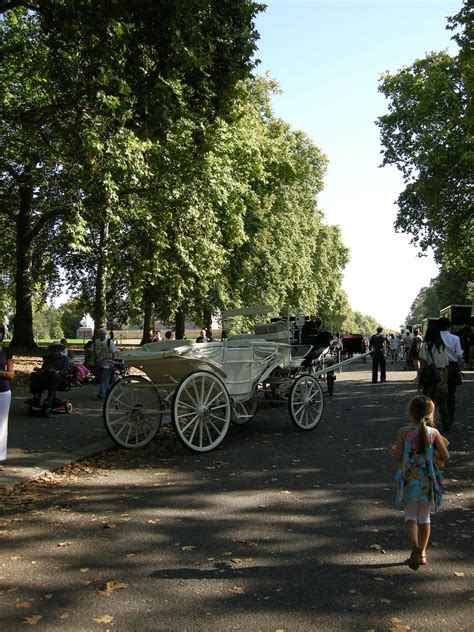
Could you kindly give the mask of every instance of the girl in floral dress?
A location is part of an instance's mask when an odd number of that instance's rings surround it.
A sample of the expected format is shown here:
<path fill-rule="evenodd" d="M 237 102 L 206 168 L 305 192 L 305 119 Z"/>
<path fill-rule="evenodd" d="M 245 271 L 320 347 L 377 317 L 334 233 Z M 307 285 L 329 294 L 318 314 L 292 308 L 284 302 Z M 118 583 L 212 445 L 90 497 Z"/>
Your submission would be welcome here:
<path fill-rule="evenodd" d="M 391 452 L 400 463 L 395 477 L 398 484 L 397 491 L 397 506 L 405 508 L 405 522 L 411 553 L 408 564 L 411 569 L 416 570 L 422 565 L 427 564 L 426 550 L 430 535 L 430 509 L 437 510 L 441 503 L 442 491 L 441 483 L 443 476 L 434 459 L 434 449 L 444 463 L 450 458 L 442 435 L 432 426 L 435 407 L 431 399 L 422 394 L 413 398 L 408 406 L 409 425 L 401 428 Z"/>

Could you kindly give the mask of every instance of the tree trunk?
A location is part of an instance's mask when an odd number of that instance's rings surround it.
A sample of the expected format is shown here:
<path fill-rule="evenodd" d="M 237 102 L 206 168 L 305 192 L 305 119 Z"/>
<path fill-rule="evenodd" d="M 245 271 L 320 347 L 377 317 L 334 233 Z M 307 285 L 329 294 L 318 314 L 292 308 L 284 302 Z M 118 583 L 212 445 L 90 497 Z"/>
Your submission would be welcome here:
<path fill-rule="evenodd" d="M 203 324 L 205 329 L 211 331 L 212 325 L 212 312 L 210 308 L 206 306 L 203 310 Z"/>
<path fill-rule="evenodd" d="M 106 318 L 106 301 L 107 273 L 108 269 L 107 264 L 107 248 L 109 233 L 109 224 L 108 220 L 102 220 L 100 227 L 100 231 L 98 253 L 98 259 L 96 281 L 96 288 L 94 306 L 94 337 L 96 337 L 98 329 L 103 326 L 107 327 Z"/>
<path fill-rule="evenodd" d="M 154 333 L 154 304 L 148 295 L 147 289 L 143 291 L 144 297 L 143 301 L 144 303 L 144 315 L 143 334 L 142 339 L 140 344 L 142 345 L 148 343 L 152 341 L 152 337 Z"/>
<path fill-rule="evenodd" d="M 183 339 L 185 334 L 185 312 L 181 310 L 176 312 L 175 317 L 175 327 L 176 325 L 175 335 L 176 339 Z"/>
<path fill-rule="evenodd" d="M 19 186 L 20 202 L 20 207 L 16 223 L 16 258 L 15 293 L 15 306 L 14 329 L 11 347 L 18 347 L 37 348 L 34 338 L 33 327 L 32 292 L 32 246 L 31 235 L 33 188 L 31 182 Z"/>

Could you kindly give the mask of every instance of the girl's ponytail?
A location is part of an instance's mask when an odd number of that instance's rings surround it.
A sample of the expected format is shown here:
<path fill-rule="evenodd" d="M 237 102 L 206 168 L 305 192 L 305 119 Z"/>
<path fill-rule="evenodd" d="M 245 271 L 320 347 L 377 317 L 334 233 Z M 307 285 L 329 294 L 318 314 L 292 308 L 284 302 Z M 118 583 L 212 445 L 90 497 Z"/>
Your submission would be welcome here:
<path fill-rule="evenodd" d="M 430 443 L 430 439 L 427 427 L 427 423 L 431 421 L 431 416 L 434 410 L 434 404 L 431 399 L 423 395 L 418 395 L 411 400 L 408 409 L 408 413 L 411 418 L 419 423 L 421 427 L 420 438 L 417 450 L 415 451 L 419 454 L 424 454 L 426 451 Z"/>
<path fill-rule="evenodd" d="M 420 439 L 418 448 L 417 453 L 421 454 L 425 453 L 430 442 L 427 426 L 427 421 L 429 421 L 429 417 L 424 416 L 421 420 L 421 428 Z"/>

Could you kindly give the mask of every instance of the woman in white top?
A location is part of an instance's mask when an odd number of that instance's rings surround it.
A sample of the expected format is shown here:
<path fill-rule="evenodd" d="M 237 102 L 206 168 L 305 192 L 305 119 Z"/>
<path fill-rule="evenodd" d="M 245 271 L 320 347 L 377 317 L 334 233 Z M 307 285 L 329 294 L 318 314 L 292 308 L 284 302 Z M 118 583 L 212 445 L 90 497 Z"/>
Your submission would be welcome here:
<path fill-rule="evenodd" d="M 421 371 L 426 364 L 430 365 L 434 363 L 440 373 L 441 381 L 437 384 L 421 387 L 422 393 L 434 401 L 438 408 L 444 430 L 449 430 L 449 419 L 447 405 L 447 378 L 448 356 L 447 350 L 440 333 L 437 327 L 429 326 L 419 352 L 420 368 Z"/>

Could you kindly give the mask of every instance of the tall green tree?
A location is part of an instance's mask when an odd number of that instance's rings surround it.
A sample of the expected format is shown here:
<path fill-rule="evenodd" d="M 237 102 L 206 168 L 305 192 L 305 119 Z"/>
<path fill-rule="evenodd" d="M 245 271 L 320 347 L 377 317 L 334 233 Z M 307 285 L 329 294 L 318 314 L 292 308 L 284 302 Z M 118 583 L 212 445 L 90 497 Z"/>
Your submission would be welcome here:
<path fill-rule="evenodd" d="M 388 100 L 388 113 L 378 118 L 383 150 L 383 165 L 393 164 L 402 172 L 406 187 L 397 200 L 399 209 L 395 229 L 412 235 L 412 240 L 423 251 L 432 248 L 438 263 L 446 268 L 463 269 L 473 261 L 472 171 L 474 167 L 472 99 L 472 3 L 466 0 L 461 12 L 450 21 L 450 28 L 461 29 L 455 37 L 463 47 L 458 55 L 451 56 L 445 52 L 432 53 L 395 73 L 386 72 L 382 77 L 379 90 Z"/>
<path fill-rule="evenodd" d="M 84 316 L 84 306 L 80 298 L 74 297 L 61 305 L 56 309 L 59 315 L 61 328 L 66 338 L 76 338 L 77 329 L 81 326 L 81 321 Z"/>
<path fill-rule="evenodd" d="M 469 291 L 469 284 L 472 278 L 468 267 L 464 270 L 442 269 L 437 277 L 431 280 L 430 285 L 421 289 L 414 301 L 407 317 L 407 324 L 421 323 L 423 319 L 430 317 L 438 317 L 441 309 L 452 304 L 470 304 L 472 301 Z"/>
<path fill-rule="evenodd" d="M 37 294 L 44 294 L 51 285 L 59 281 L 54 259 L 56 254 L 55 237 L 59 225 L 68 218 L 74 218 L 77 194 L 73 186 L 75 166 L 62 160 L 64 152 L 61 131 L 64 121 L 54 106 L 58 94 L 47 78 L 48 52 L 37 21 L 33 14 L 15 9 L 3 16 L 0 26 L 0 56 L 2 60 L 0 88 L 0 132 L 2 139 L 2 148 L 0 156 L 0 214 L 5 220 L 7 241 L 13 244 L 12 249 L 15 253 L 12 290 L 15 294 L 14 336 L 11 345 L 22 344 L 34 347 L 32 322 L 33 300 Z"/>
<path fill-rule="evenodd" d="M 337 228 L 326 225 L 322 214 L 317 207 L 317 195 L 322 189 L 327 159 L 305 134 L 291 129 L 289 125 L 274 115 L 271 106 L 271 94 L 278 87 L 263 77 L 247 86 L 248 94 L 244 111 L 239 122 L 239 141 L 229 145 L 235 149 L 235 162 L 243 175 L 247 188 L 240 191 L 246 211 L 241 215 L 241 235 L 239 240 L 230 245 L 223 277 L 228 283 L 227 295 L 232 304 L 273 303 L 278 310 L 303 306 L 308 314 L 322 313 L 325 318 L 331 315 L 335 295 L 340 286 L 343 268 L 347 260 L 347 251 L 343 245 Z"/>
<path fill-rule="evenodd" d="M 64 177 L 64 182 L 77 189 L 64 196 L 68 201 L 86 198 L 102 219 L 98 227 L 102 234 L 97 255 L 95 320 L 104 319 L 107 269 L 107 245 L 110 218 L 116 210 L 120 156 L 109 155 L 110 139 L 127 132 L 137 139 L 164 138 L 170 126 L 185 114 L 192 120 L 194 139 L 199 143 L 203 126 L 219 114 L 224 115 L 232 102 L 235 85 L 252 70 L 256 35 L 253 20 L 261 5 L 247 0 L 212 2 L 208 0 L 156 0 L 85 3 L 79 0 L 37 0 L 37 3 L 2 2 L 0 11 L 4 13 L 1 54 L 7 61 L 2 79 L 1 121 L 9 131 L 6 135 L 9 154 L 2 162 L 2 182 L 10 197 L 0 212 L 21 218 L 22 230 L 17 230 L 16 311 L 15 344 L 33 345 L 31 305 L 32 248 L 43 226 L 58 227 L 58 222 L 73 221 L 63 210 L 77 210 L 78 205 L 64 202 L 59 205 L 48 200 L 48 212 L 38 215 L 36 174 L 44 164 L 54 176 L 66 176 L 70 168 L 79 172 L 76 178 Z M 100 166 L 93 181 L 87 179 L 95 160 Z M 102 135 L 104 120 L 109 125 L 105 139 Z M 19 72 L 13 62 L 20 59 Z"/>

